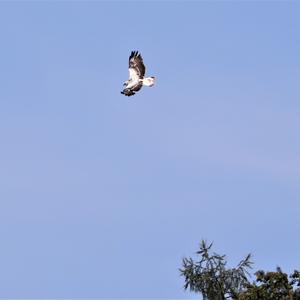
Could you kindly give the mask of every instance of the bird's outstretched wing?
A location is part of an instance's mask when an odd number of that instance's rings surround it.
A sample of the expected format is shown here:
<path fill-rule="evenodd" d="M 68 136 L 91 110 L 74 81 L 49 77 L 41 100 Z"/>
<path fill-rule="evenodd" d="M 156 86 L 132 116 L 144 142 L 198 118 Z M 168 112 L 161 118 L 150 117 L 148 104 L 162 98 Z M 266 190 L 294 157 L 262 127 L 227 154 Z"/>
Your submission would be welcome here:
<path fill-rule="evenodd" d="M 141 55 L 138 51 L 132 51 L 130 56 L 129 57 L 129 73 L 135 71 L 141 80 L 144 77 L 145 73 L 145 66 L 143 62 L 143 59 Z M 130 70 L 131 69 L 133 70 Z"/>

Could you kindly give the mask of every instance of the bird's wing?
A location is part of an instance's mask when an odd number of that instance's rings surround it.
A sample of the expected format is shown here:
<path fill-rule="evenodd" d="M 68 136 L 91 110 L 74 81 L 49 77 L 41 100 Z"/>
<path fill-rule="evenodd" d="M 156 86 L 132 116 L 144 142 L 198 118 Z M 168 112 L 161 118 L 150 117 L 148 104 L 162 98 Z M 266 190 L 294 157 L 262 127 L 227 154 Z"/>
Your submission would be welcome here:
<path fill-rule="evenodd" d="M 130 56 L 129 57 L 129 70 L 131 69 L 135 70 L 135 71 L 140 79 L 141 79 L 144 77 L 145 73 L 145 66 L 143 62 L 143 59 L 141 55 L 138 51 L 132 51 Z"/>

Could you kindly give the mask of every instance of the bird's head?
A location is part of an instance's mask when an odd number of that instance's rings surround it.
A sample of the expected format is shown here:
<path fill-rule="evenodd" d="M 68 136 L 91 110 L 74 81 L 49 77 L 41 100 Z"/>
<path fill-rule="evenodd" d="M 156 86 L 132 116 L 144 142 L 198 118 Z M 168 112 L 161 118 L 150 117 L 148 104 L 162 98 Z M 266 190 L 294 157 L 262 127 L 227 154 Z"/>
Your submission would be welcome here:
<path fill-rule="evenodd" d="M 156 78 L 154 76 L 150 76 L 152 77 L 149 77 L 149 86 L 153 86 L 155 82 Z"/>
<path fill-rule="evenodd" d="M 153 77 L 149 77 L 142 79 L 143 85 L 150 87 L 152 87 L 154 85 L 155 81 L 155 77 L 151 76 Z"/>

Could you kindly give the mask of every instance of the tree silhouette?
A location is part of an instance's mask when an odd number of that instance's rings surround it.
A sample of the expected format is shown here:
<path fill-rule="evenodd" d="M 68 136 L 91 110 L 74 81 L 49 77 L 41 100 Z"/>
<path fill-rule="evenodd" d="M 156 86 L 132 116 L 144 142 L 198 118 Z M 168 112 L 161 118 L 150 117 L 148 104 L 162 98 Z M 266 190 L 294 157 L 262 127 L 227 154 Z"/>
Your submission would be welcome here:
<path fill-rule="evenodd" d="M 265 272 L 260 270 L 255 273 L 256 277 L 256 282 L 247 286 L 246 290 L 239 295 L 239 300 L 290 300 L 300 300 L 300 272 L 296 270 L 289 276 L 285 273 L 278 267 L 276 272 Z"/>
<path fill-rule="evenodd" d="M 200 292 L 205 300 L 214 300 L 237 299 L 239 295 L 248 284 L 249 286 L 248 276 L 249 274 L 247 269 L 251 268 L 251 255 L 249 254 L 234 268 L 227 268 L 226 256 L 213 253 L 211 254 L 212 243 L 208 245 L 203 239 L 200 244 L 200 250 L 195 253 L 200 256 L 200 261 L 195 261 L 191 258 L 183 258 L 182 263 L 182 267 L 180 270 L 181 275 L 185 277 L 185 283 L 184 288 L 196 292 Z"/>
<path fill-rule="evenodd" d="M 195 253 L 200 256 L 200 260 L 195 261 L 191 258 L 183 258 L 180 273 L 185 279 L 184 290 L 188 289 L 192 291 L 201 293 L 204 300 L 224 300 L 228 299 L 237 300 L 300 300 L 300 272 L 296 270 L 289 276 L 278 267 L 275 272 L 267 272 L 260 270 L 255 273 L 256 280 L 250 284 L 248 271 L 252 264 L 250 253 L 234 268 L 227 268 L 226 255 L 220 255 L 215 253 L 211 253 L 212 243 L 208 245 L 203 239 L 200 244 L 200 250 Z"/>

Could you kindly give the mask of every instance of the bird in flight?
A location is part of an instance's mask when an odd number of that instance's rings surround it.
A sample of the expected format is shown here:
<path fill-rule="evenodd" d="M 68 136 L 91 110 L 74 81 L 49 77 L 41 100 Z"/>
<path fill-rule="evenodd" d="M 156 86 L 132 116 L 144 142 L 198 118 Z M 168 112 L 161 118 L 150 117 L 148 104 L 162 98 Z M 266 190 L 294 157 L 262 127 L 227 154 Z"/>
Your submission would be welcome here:
<path fill-rule="evenodd" d="M 126 96 L 132 96 L 144 86 L 148 86 L 152 87 L 153 86 L 155 82 L 155 78 L 154 76 L 148 77 L 144 77 L 145 73 L 145 66 L 143 62 L 143 59 L 141 55 L 138 51 L 132 51 L 129 57 L 129 79 L 123 83 L 124 90 L 120 93 Z"/>

